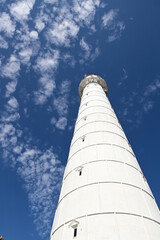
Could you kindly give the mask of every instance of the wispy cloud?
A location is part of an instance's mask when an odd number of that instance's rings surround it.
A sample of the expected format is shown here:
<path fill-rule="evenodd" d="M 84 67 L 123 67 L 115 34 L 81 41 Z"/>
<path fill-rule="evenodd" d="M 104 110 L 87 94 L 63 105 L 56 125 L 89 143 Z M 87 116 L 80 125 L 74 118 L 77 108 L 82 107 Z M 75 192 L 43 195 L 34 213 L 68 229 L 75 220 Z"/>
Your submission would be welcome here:
<path fill-rule="evenodd" d="M 57 50 L 52 53 L 47 53 L 43 54 L 37 58 L 37 63 L 36 61 L 35 69 L 39 71 L 42 74 L 52 72 L 56 69 L 57 69 L 59 63 L 58 58 L 59 60 L 59 50 L 58 52 Z"/>
<path fill-rule="evenodd" d="M 8 37 L 12 37 L 15 31 L 15 23 L 12 21 L 10 15 L 5 12 L 1 13 L 0 14 L 0 32 L 2 32 Z"/>
<path fill-rule="evenodd" d="M 146 87 L 144 94 L 145 97 L 150 96 L 148 95 L 153 94 L 160 89 L 160 76 L 158 76 L 153 82 Z"/>
<path fill-rule="evenodd" d="M 6 40 L 1 36 L 0 37 L 0 48 L 7 49 L 8 48 L 8 44 Z"/>
<path fill-rule="evenodd" d="M 33 105 L 25 107 L 22 111 L 25 117 L 29 117 L 28 108 L 41 107 L 50 101 L 50 111 L 53 117 L 49 116 L 52 127 L 60 132 L 66 130 L 68 125 L 69 101 L 69 96 L 71 89 L 71 82 L 65 79 L 61 80 L 57 78 L 60 61 L 65 65 L 73 67 L 78 63 L 84 64 L 86 62 L 94 61 L 99 55 L 101 50 L 97 41 L 94 45 L 88 37 L 103 29 L 96 29 L 96 14 L 99 8 L 104 8 L 105 6 L 101 0 L 72 0 L 69 5 L 67 1 L 48 0 L 40 1 L 30 0 L 16 0 L 6 6 L 7 12 L 0 13 L 0 48 L 7 49 L 7 56 L 0 56 L 0 75 L 5 81 L 5 94 L 4 92 L 5 111 L 1 112 L 0 135 L 0 143 L 2 147 L 4 159 L 9 160 L 9 164 L 16 169 L 19 175 L 23 180 L 25 188 L 28 194 L 31 208 L 35 224 L 40 235 L 45 238 L 50 231 L 54 211 L 63 172 L 63 167 L 52 147 L 40 148 L 31 137 L 32 133 L 28 130 L 24 134 L 19 121 L 22 117 L 20 114 L 22 107 L 16 96 L 20 92 L 19 88 L 23 79 L 19 78 L 21 70 L 25 72 L 25 79 L 28 73 L 32 75 L 33 86 L 33 91 L 28 93 L 27 89 L 30 84 L 30 77 L 24 81 L 25 93 L 22 100 L 27 103 L 29 95 Z M 118 20 L 118 11 L 113 9 L 103 16 L 102 24 L 105 31 L 109 30 L 108 41 L 113 41 L 119 37 L 124 28 L 124 24 Z M 78 51 L 71 51 L 76 49 L 76 45 L 81 47 L 83 55 L 79 55 Z M 83 35 L 84 28 L 88 34 Z"/>
<path fill-rule="evenodd" d="M 49 75 L 45 74 L 47 75 L 43 75 L 39 80 L 39 87 L 38 91 L 35 91 L 34 94 L 34 101 L 36 105 L 44 105 L 47 101 L 50 96 L 52 96 L 53 92 L 56 87 L 54 79 Z"/>
<path fill-rule="evenodd" d="M 11 56 L 6 65 L 2 65 L 1 70 L 1 75 L 4 77 L 11 78 L 9 79 L 14 79 L 19 75 L 20 67 L 20 62 L 18 58 L 16 57 L 18 56 L 12 55 Z"/>
<path fill-rule="evenodd" d="M 6 97 L 8 97 L 13 93 L 15 92 L 17 84 L 17 80 L 15 79 L 11 80 L 13 81 L 8 82 L 8 84 L 6 86 Z"/>
<path fill-rule="evenodd" d="M 52 125 L 61 130 L 65 130 L 67 125 L 68 105 L 68 100 L 70 89 L 70 82 L 66 80 L 62 82 L 58 92 L 58 96 L 53 100 L 53 106 L 54 110 L 56 110 L 58 114 L 58 119 L 57 121 L 55 117 L 52 117 L 51 122 Z"/>
<path fill-rule="evenodd" d="M 18 173 L 24 181 L 25 188 L 28 193 L 31 209 L 34 219 L 34 223 L 36 224 L 38 232 L 40 232 L 42 237 L 46 237 L 51 228 L 51 226 L 53 215 L 53 211 L 55 210 L 62 178 L 64 169 L 57 157 L 53 152 L 52 148 L 43 151 L 32 147 L 26 146 L 24 151 L 20 153 L 17 159 L 17 164 L 20 166 L 16 169 Z"/>
<path fill-rule="evenodd" d="M 9 101 L 8 100 L 8 105 L 13 108 L 16 109 L 17 109 L 19 105 L 17 99 L 15 97 L 11 97 Z"/>
<path fill-rule="evenodd" d="M 144 103 L 143 107 L 145 112 L 149 112 L 153 107 L 154 103 L 153 101 L 146 101 L 148 102 Z"/>
<path fill-rule="evenodd" d="M 102 27 L 108 30 L 108 34 L 107 39 L 108 42 L 113 42 L 118 39 L 120 39 L 121 35 L 125 28 L 124 22 L 118 20 L 118 11 L 120 10 L 116 9 L 111 9 L 108 13 L 104 14 L 102 18 Z"/>
<path fill-rule="evenodd" d="M 104 14 L 103 18 L 102 16 L 102 21 L 103 25 L 105 28 L 109 28 L 110 27 L 117 16 L 118 10 L 116 9 L 111 9 L 108 13 Z"/>
<path fill-rule="evenodd" d="M 80 42 L 80 45 L 82 49 L 84 52 L 84 58 L 87 59 L 90 57 L 91 51 L 91 45 L 90 47 L 88 43 L 87 45 L 87 43 L 83 37 Z"/>
<path fill-rule="evenodd" d="M 18 1 L 14 3 L 13 2 L 10 6 L 10 11 L 12 16 L 18 21 L 20 21 L 27 20 L 31 10 L 32 10 L 33 6 L 34 6 L 35 0 L 26 0 L 24 1 Z"/>
<path fill-rule="evenodd" d="M 48 40 L 52 43 L 53 43 L 58 46 L 69 46 L 72 39 L 76 38 L 79 31 L 79 27 L 77 26 L 73 20 L 64 19 L 54 23 L 53 24 L 49 30 L 48 33 Z"/>
<path fill-rule="evenodd" d="M 122 107 L 121 107 L 123 110 L 119 112 L 121 119 L 123 119 L 123 121 L 126 121 L 133 124 L 137 127 L 142 123 L 143 115 L 150 112 L 153 108 L 156 102 L 155 97 L 159 95 L 160 85 L 160 78 L 159 76 L 155 79 L 149 84 L 140 89 L 138 89 L 131 93 L 127 100 L 124 96 L 121 100 Z"/>
<path fill-rule="evenodd" d="M 122 68 L 122 72 L 121 76 L 120 80 L 121 79 L 118 83 L 118 86 L 120 86 L 125 83 L 125 82 L 128 78 L 127 70 L 124 68 Z"/>
<path fill-rule="evenodd" d="M 3 152 L 3 157 L 10 166 L 14 167 L 19 175 L 23 181 L 24 188 L 25 188 L 28 194 L 29 201 L 34 222 L 36 225 L 37 230 L 42 237 L 46 237 L 50 231 L 53 217 L 53 213 L 56 207 L 61 181 L 63 174 L 64 168 L 61 163 L 58 159 L 58 156 L 54 152 L 53 148 L 40 149 L 36 146 L 31 138 L 25 134 L 25 139 L 23 135 L 23 132 L 20 128 L 18 123 L 20 116 L 18 112 L 18 102 L 16 98 L 12 96 L 9 100 L 7 104 L 6 109 L 1 115 L 0 132 L 0 141 L 1 149 Z"/>

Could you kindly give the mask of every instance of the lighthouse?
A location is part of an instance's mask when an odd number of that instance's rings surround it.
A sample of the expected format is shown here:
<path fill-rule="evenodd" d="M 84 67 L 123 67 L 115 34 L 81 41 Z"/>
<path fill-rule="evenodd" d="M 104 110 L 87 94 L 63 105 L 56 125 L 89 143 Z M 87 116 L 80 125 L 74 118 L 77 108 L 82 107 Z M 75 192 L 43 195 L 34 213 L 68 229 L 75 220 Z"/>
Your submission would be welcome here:
<path fill-rule="evenodd" d="M 101 77 L 92 74 L 85 77 L 81 82 L 79 86 L 79 94 L 81 101 L 71 144 L 67 163 L 63 179 L 61 191 L 55 215 L 50 237 L 51 240 L 144 240 L 160 240 L 160 213 L 153 195 L 145 178 L 134 153 L 120 124 L 112 107 L 108 98 L 108 88 L 106 83 Z"/>

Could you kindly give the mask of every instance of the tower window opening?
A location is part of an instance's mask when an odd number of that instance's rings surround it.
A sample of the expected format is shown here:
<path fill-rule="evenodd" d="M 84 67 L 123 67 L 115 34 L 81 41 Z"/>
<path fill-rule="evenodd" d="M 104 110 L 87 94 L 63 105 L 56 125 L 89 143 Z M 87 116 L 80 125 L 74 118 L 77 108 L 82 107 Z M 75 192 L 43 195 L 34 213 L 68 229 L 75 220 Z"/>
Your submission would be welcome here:
<path fill-rule="evenodd" d="M 77 228 L 74 228 L 74 238 L 77 237 Z"/>
<path fill-rule="evenodd" d="M 82 174 L 82 170 L 79 170 L 79 176 L 83 175 Z"/>
<path fill-rule="evenodd" d="M 84 117 L 84 121 L 86 121 L 87 117 Z"/>
<path fill-rule="evenodd" d="M 86 141 L 85 140 L 85 137 L 82 137 L 82 142 Z"/>

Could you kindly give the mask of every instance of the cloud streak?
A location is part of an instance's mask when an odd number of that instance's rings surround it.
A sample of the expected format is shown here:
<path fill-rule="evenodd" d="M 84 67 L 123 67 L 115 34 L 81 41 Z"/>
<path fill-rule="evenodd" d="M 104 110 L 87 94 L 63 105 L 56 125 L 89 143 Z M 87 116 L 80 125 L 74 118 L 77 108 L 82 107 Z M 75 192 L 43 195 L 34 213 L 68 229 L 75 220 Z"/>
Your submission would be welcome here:
<path fill-rule="evenodd" d="M 133 125 L 134 124 L 137 128 L 142 122 L 143 116 L 151 111 L 156 103 L 156 96 L 158 96 L 160 91 L 160 78 L 158 75 L 151 83 L 141 89 L 140 94 L 138 89 L 132 92 L 128 98 L 129 99 L 123 98 L 125 97 L 121 98 L 121 102 L 123 111 L 119 111 L 120 117 L 123 121 L 127 121 L 128 123 L 132 123 L 132 127 Z M 121 86 L 120 84 L 119 87 Z M 136 105 L 136 109 L 135 107 Z"/>
<path fill-rule="evenodd" d="M 64 168 L 59 159 L 53 147 L 42 148 L 35 143 L 40 139 L 33 140 L 32 129 L 23 129 L 24 125 L 23 117 L 29 117 L 29 110 L 36 108 L 40 111 L 47 103 L 50 110 L 46 113 L 52 128 L 59 134 L 67 129 L 68 124 L 69 104 L 69 100 L 71 89 L 71 82 L 67 79 L 57 77 L 60 64 L 73 67 L 77 64 L 85 64 L 88 62 L 93 62 L 100 54 L 101 50 L 97 40 L 95 44 L 90 40 L 90 36 L 102 30 L 107 31 L 109 30 L 108 41 L 112 42 L 119 38 L 124 26 L 118 19 L 118 11 L 113 9 L 103 16 L 103 19 L 97 19 L 102 22 L 102 29 L 96 28 L 96 15 L 98 10 L 105 7 L 101 0 L 72 0 L 69 5 L 67 1 L 46 0 L 42 1 L 28 0 L 17 0 L 11 3 L 6 1 L 6 12 L 0 12 L 0 47 L 6 54 L 0 56 L 0 76 L 4 81 L 3 112 L 1 109 L 0 137 L 0 141 L 5 161 L 9 160 L 8 165 L 14 167 L 23 181 L 27 192 L 34 221 L 40 236 L 45 238 L 50 231 L 53 211 L 54 212 Z M 76 46 L 80 46 L 82 54 L 76 51 Z M 87 34 L 83 34 L 84 28 Z"/>

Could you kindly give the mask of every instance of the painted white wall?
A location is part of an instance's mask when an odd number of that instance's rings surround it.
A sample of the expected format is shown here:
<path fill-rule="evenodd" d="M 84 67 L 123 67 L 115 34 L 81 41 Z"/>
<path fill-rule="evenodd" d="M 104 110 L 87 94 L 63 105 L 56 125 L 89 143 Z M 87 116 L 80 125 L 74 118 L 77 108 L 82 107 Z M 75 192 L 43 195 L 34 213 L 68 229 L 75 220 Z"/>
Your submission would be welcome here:
<path fill-rule="evenodd" d="M 160 240 L 160 214 L 154 198 L 150 189 L 145 179 L 131 147 L 105 93 L 99 84 L 89 83 L 84 89 L 71 145 L 67 164 L 64 175 L 61 192 L 51 233 L 51 240 L 70 240 L 72 239 L 85 240 Z M 74 238 L 74 228 L 77 228 L 77 236 Z M 81 169 L 81 176 L 78 174 Z"/>

